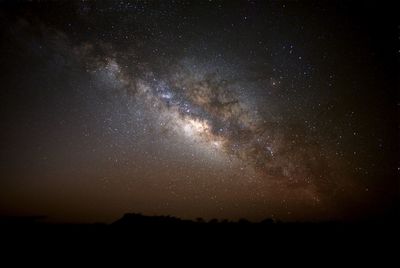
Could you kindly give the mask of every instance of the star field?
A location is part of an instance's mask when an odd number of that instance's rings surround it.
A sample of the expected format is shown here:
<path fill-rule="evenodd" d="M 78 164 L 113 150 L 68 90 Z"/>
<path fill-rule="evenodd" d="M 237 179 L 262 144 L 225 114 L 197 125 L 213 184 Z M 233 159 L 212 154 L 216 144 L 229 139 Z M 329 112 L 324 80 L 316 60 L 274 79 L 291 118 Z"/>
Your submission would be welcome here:
<path fill-rule="evenodd" d="M 366 4 L 320 3 L 244 1 L 71 1 L 3 4 L 0 13 L 2 39 L 1 74 L 4 131 L 2 136 L 1 214 L 47 214 L 52 221 L 109 221 L 128 211 L 157 215 L 172 215 L 184 218 L 203 218 L 307 220 L 357 219 L 383 213 L 391 207 L 396 194 L 397 159 L 395 155 L 398 136 L 394 113 L 390 72 L 385 72 L 388 56 L 380 43 L 384 21 L 376 22 L 367 15 L 376 11 Z"/>

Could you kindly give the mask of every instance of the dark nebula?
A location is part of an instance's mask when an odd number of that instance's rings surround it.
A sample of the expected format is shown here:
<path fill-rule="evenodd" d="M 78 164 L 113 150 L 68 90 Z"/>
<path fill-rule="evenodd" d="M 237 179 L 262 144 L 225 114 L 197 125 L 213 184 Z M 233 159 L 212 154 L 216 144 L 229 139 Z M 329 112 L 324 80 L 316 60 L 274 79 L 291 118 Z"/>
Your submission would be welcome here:
<path fill-rule="evenodd" d="M 250 1 L 79 1 L 2 3 L 0 11 L 1 39 L 0 75 L 2 115 L 0 189 L 0 215 L 47 215 L 50 221 L 85 222 L 101 221 L 110 222 L 126 212 L 138 212 L 150 215 L 170 215 L 191 219 L 198 217 L 259 220 L 269 218 L 288 221 L 355 220 L 389 215 L 395 207 L 399 189 L 398 134 L 399 99 L 395 98 L 399 51 L 391 43 L 400 35 L 378 3 Z"/>

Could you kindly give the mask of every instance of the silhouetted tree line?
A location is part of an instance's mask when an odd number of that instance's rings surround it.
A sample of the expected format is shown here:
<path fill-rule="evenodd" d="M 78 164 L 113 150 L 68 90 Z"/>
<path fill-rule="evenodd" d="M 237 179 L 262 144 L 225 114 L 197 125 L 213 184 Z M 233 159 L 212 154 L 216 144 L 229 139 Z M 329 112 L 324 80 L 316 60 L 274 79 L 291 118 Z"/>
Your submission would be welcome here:
<path fill-rule="evenodd" d="M 246 219 L 242 218 L 237 221 L 232 221 L 225 219 L 219 220 L 214 218 L 208 221 L 204 219 L 199 217 L 194 220 L 186 220 L 171 216 L 150 216 L 144 215 L 140 213 L 125 213 L 123 217 L 117 220 L 110 225 L 114 226 L 131 225 L 135 224 L 146 225 L 151 225 L 155 224 L 164 225 L 177 225 L 181 224 L 190 225 L 236 225 L 263 224 L 270 225 L 282 222 L 278 221 L 274 221 L 273 219 L 266 219 L 259 222 L 251 222 Z M 36 225 L 45 223 L 46 216 L 23 216 L 21 217 L 15 216 L 11 217 L 0 217 L 0 224 L 13 225 Z M 102 225 L 102 223 L 96 223 Z"/>
<path fill-rule="evenodd" d="M 336 225 L 351 224 L 349 225 L 360 224 L 366 225 L 375 224 L 396 224 L 400 221 L 398 215 L 386 218 L 385 217 L 353 222 L 328 221 L 320 222 L 284 222 L 268 218 L 258 222 L 252 222 L 244 218 L 242 218 L 237 221 L 233 221 L 225 219 L 216 219 L 206 220 L 202 218 L 197 218 L 194 220 L 181 219 L 173 216 L 149 216 L 138 213 L 126 213 L 122 217 L 109 225 L 112 226 L 144 225 L 204 225 L 211 226 L 216 225 L 220 226 L 237 225 L 245 226 L 248 225 L 277 226 L 306 226 L 325 225 Z M 0 216 L 0 225 L 49 225 L 49 222 L 43 221 L 48 218 L 45 216 L 34 216 L 8 217 Z M 104 226 L 110 224 L 99 223 L 93 224 L 79 224 L 82 225 L 92 225 Z"/>
<path fill-rule="evenodd" d="M 122 218 L 114 222 L 112 225 L 121 225 L 144 224 L 180 224 L 205 225 L 203 224 L 212 225 L 220 225 L 239 224 L 243 225 L 250 224 L 265 224 L 269 225 L 279 223 L 269 218 L 257 223 L 251 222 L 246 219 L 241 219 L 238 221 L 230 221 L 226 219 L 219 220 L 215 218 L 207 221 L 202 218 L 197 218 L 195 221 L 191 220 L 184 220 L 176 217 L 170 216 L 149 216 L 143 215 L 139 213 L 126 213 Z"/>

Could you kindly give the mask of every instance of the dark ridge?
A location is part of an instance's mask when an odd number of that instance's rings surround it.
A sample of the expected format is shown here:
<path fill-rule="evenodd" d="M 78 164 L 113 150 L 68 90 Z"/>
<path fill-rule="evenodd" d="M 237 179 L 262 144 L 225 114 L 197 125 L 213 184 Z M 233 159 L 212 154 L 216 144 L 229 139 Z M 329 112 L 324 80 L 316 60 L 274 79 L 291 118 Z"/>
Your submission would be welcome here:
<path fill-rule="evenodd" d="M 222 248 L 229 250 L 251 247 L 260 249 L 257 245 L 261 244 L 263 249 L 267 248 L 277 250 L 283 249 L 296 251 L 303 250 L 307 251 L 311 248 L 324 251 L 328 248 L 339 249 L 334 245 L 339 245 L 340 251 L 351 252 L 357 248 L 364 252 L 378 246 L 392 251 L 395 249 L 389 246 L 398 242 L 398 233 L 397 220 L 389 221 L 331 222 L 283 222 L 270 219 L 266 219 L 259 222 L 251 222 L 245 219 L 234 221 L 212 219 L 207 221 L 201 218 L 194 220 L 185 220 L 171 216 L 148 216 L 136 213 L 126 213 L 121 218 L 110 224 L 99 223 L 89 224 L 56 224 L 43 221 L 44 216 L 22 217 L 0 217 L 0 235 L 2 243 L 10 249 L 23 249 L 30 251 L 44 245 L 45 250 L 61 248 L 78 249 L 85 252 L 90 249 L 101 249 L 119 247 L 126 245 L 130 248 L 169 250 L 174 245 L 179 245 L 180 249 L 190 250 L 205 244 L 208 250 L 218 251 Z"/>

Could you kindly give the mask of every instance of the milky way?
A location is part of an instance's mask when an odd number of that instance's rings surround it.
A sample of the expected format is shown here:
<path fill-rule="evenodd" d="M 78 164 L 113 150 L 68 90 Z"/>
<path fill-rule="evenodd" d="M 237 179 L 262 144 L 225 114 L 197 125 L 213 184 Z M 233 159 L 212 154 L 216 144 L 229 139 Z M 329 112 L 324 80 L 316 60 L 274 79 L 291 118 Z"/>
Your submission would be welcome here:
<path fill-rule="evenodd" d="M 358 31 L 351 18 L 336 14 L 336 5 L 309 5 L 298 3 L 280 3 L 205 1 L 197 3 L 164 1 L 158 2 L 134 1 L 99 2 L 73 1 L 68 3 L 4 5 L 1 13 L 5 74 L 2 83 L 5 87 L 6 109 L 6 130 L 3 134 L 5 153 L 4 188 L 2 214 L 47 214 L 54 220 L 90 221 L 96 219 L 108 221 L 127 211 L 149 214 L 168 214 L 186 218 L 200 217 L 298 220 L 347 219 L 362 217 L 380 211 L 375 207 L 390 203 L 389 193 L 393 160 L 385 151 L 393 141 L 392 133 L 383 130 L 389 123 L 386 115 L 390 97 L 379 88 L 388 80 L 383 72 L 374 69 L 380 62 L 372 56 L 381 51 L 373 42 L 366 44 L 368 37 L 378 34 Z M 60 17 L 51 16 L 55 11 Z"/>

